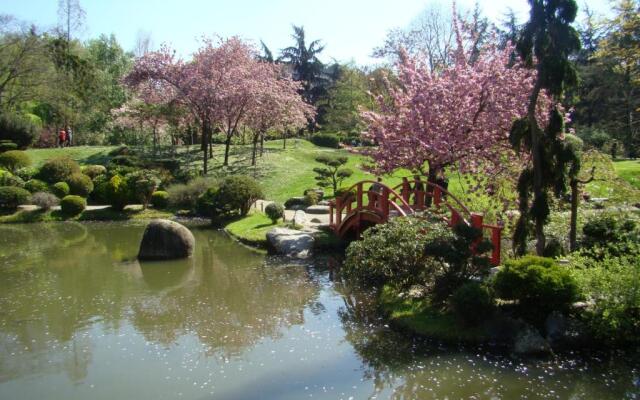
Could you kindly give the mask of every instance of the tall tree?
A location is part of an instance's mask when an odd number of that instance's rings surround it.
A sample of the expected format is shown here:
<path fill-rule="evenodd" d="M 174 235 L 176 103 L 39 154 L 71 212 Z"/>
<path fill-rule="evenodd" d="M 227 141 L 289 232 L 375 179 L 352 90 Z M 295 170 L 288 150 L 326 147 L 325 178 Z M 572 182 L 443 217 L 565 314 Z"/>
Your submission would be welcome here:
<path fill-rule="evenodd" d="M 549 123 L 544 130 L 539 122 L 536 113 L 539 98 L 545 90 L 558 102 L 566 86 L 575 84 L 577 80 L 576 71 L 568 57 L 581 48 L 578 33 L 570 24 L 574 21 L 577 11 L 577 6 L 574 0 L 528 0 L 531 8 L 529 21 L 524 26 L 517 48 L 523 60 L 537 72 L 536 79 L 530 97 L 526 117 L 516 120 L 512 127 L 510 137 L 513 147 L 520 151 L 526 151 L 531 155 L 532 165 L 524 169 L 518 181 L 519 203 L 520 214 L 514 234 L 514 247 L 519 254 L 525 253 L 530 221 L 535 223 L 536 252 L 541 255 L 545 247 L 545 239 L 544 226 L 550 214 L 548 192 L 553 189 L 558 194 L 566 191 L 567 169 L 568 164 L 575 168 L 575 157 L 561 139 L 564 133 L 564 113 L 559 106 L 552 107 L 549 117 Z M 530 194 L 534 196 L 530 202 Z"/>

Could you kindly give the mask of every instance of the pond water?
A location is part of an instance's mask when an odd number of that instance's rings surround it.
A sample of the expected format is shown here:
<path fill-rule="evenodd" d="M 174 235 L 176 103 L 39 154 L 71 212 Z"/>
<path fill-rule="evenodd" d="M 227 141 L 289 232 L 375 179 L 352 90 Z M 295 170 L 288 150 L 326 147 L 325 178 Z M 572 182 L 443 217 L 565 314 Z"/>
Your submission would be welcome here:
<path fill-rule="evenodd" d="M 599 399 L 638 398 L 638 358 L 620 353 L 603 355 L 568 355 L 546 360 L 517 360 L 488 348 L 451 348 L 425 341 L 412 340 L 390 329 L 376 313 L 369 297 L 336 283 L 326 261 L 298 264 L 257 254 L 228 239 L 224 234 L 204 227 L 192 226 L 197 242 L 194 258 L 184 261 L 141 263 L 134 260 L 143 229 L 142 225 L 61 223 L 44 225 L 0 226 L 0 399 L 340 399 L 546 398 Z"/>

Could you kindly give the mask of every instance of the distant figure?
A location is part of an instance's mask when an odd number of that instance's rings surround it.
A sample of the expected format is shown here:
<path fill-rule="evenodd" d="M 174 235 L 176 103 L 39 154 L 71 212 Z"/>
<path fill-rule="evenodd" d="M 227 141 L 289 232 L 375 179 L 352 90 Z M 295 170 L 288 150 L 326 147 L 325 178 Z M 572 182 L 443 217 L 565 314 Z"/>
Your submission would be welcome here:
<path fill-rule="evenodd" d="M 63 129 L 62 128 L 59 132 L 58 137 L 58 141 L 59 147 L 64 147 L 67 139 L 66 131 Z"/>
<path fill-rule="evenodd" d="M 373 183 L 369 189 L 368 198 L 369 196 L 369 203 L 371 207 L 377 207 L 380 203 L 379 199 L 383 191 L 382 179 L 381 177 L 377 177 L 377 179 L 375 183 Z"/>
<path fill-rule="evenodd" d="M 66 130 L 67 136 L 67 145 L 70 146 L 73 144 L 73 132 L 71 128 L 69 127 L 68 126 Z"/>

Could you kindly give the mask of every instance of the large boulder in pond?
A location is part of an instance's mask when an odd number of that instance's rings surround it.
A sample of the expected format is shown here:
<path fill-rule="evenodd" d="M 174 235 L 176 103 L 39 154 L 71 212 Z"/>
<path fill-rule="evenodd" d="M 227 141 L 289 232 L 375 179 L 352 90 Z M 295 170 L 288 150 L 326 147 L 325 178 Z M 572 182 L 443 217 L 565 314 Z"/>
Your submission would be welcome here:
<path fill-rule="evenodd" d="M 310 233 L 284 228 L 275 228 L 267 232 L 266 236 L 270 246 L 279 254 L 285 255 L 290 257 L 302 259 L 310 258 L 314 243 L 314 238 Z"/>
<path fill-rule="evenodd" d="M 164 260 L 186 258 L 192 255 L 195 243 L 195 239 L 191 231 L 184 226 L 176 222 L 163 219 L 157 219 L 151 221 L 146 228 L 140 246 L 138 256 L 139 260 Z"/>

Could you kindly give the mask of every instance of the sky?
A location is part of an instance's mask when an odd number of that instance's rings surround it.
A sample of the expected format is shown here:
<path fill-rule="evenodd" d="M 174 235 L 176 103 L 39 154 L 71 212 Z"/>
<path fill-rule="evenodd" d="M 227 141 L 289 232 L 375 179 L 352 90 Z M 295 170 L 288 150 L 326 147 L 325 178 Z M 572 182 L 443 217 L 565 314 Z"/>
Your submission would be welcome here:
<path fill-rule="evenodd" d="M 382 44 L 388 30 L 398 27 L 405 27 L 430 3 L 442 4 L 446 8 L 450 7 L 450 1 L 423 0 L 181 0 L 78 0 L 86 13 L 85 28 L 77 37 L 84 40 L 104 34 L 114 34 L 124 50 L 133 50 L 139 31 L 149 32 L 155 48 L 166 42 L 183 57 L 187 57 L 198 48 L 200 38 L 218 35 L 225 37 L 237 35 L 258 45 L 262 39 L 276 55 L 281 49 L 292 44 L 292 24 L 304 26 L 308 40 L 320 39 L 326 46 L 321 58 L 324 61 L 354 62 L 360 66 L 377 62 L 370 57 L 373 48 Z M 52 28 L 56 25 L 58 0 L 0 0 L 0 14 L 9 14 L 45 29 Z M 527 18 L 528 6 L 526 0 L 478 0 L 483 12 L 492 21 L 499 22 L 510 6 L 523 22 Z M 608 0 L 588 0 L 588 6 L 603 15 L 610 9 Z M 456 0 L 460 9 L 472 9 L 474 0 Z"/>

